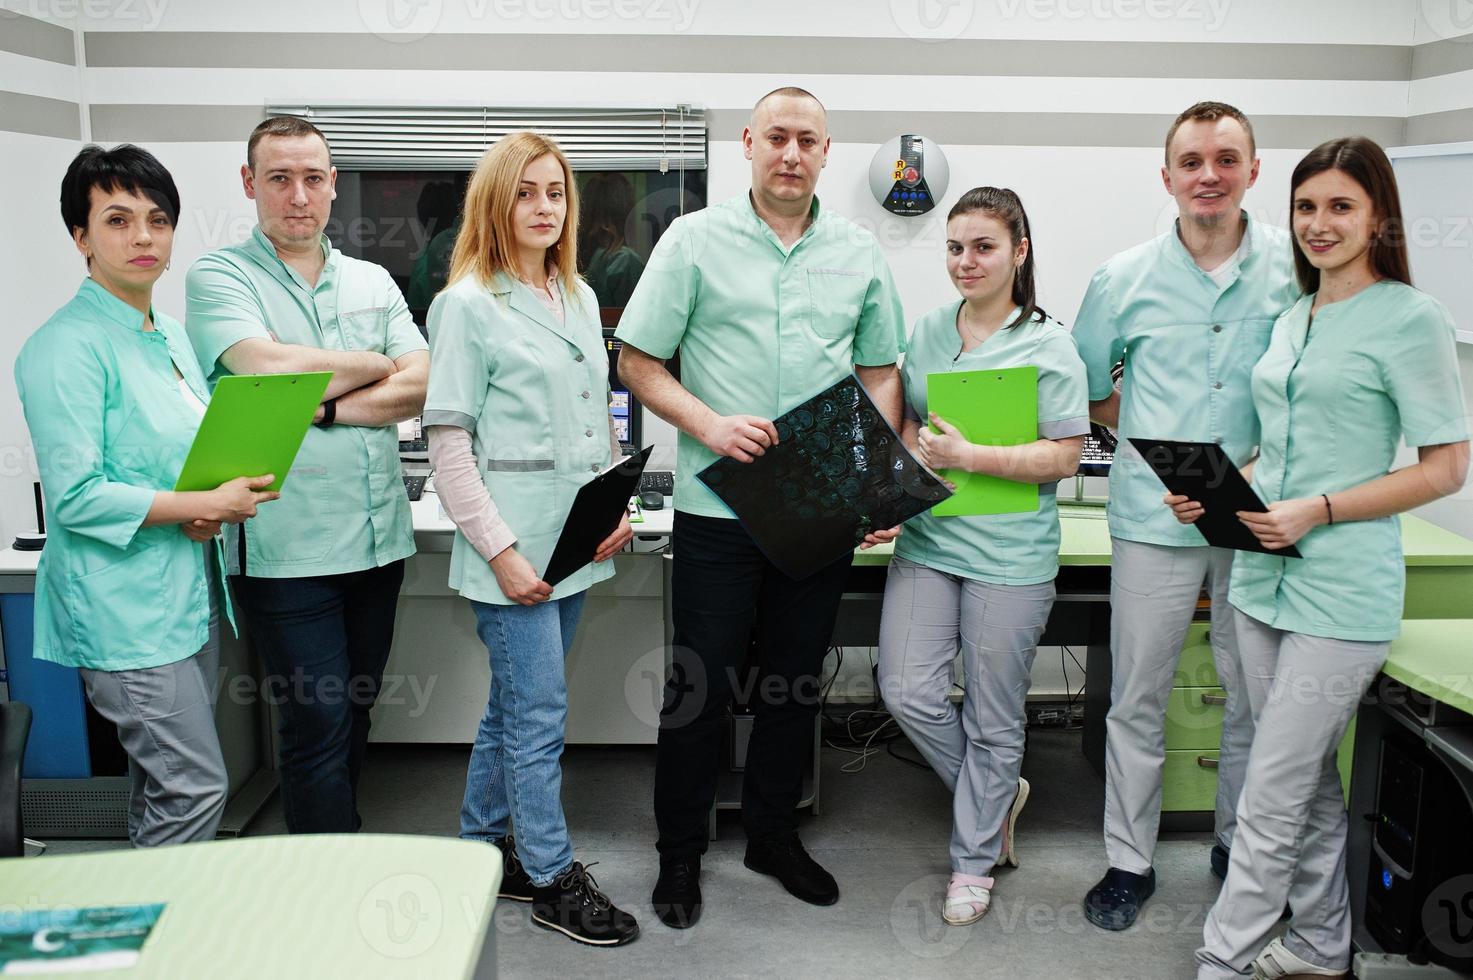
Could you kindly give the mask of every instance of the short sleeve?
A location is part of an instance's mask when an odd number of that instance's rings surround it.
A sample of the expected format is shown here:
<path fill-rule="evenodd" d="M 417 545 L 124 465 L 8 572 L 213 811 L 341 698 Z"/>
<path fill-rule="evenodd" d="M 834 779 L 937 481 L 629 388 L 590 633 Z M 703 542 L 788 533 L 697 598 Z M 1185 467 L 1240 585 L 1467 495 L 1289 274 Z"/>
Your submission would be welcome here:
<path fill-rule="evenodd" d="M 1400 416 L 1401 430 L 1407 446 L 1413 448 L 1459 442 L 1469 439 L 1467 413 L 1459 371 L 1454 326 L 1446 308 L 1423 293 L 1416 314 L 1398 328 L 1384 334 L 1391 345 L 1381 365 L 1383 380 Z"/>
<path fill-rule="evenodd" d="M 691 216 L 677 219 L 658 242 L 624 310 L 615 334 L 617 339 L 655 358 L 669 359 L 680 345 L 694 308 L 700 278 L 690 234 Z"/>
<path fill-rule="evenodd" d="M 903 417 L 920 422 L 925 421 L 926 398 L 926 376 L 921 372 L 922 360 L 920 353 L 922 338 L 921 333 L 928 319 L 923 316 L 914 326 L 907 345 L 907 352 L 900 365 L 900 371 L 903 393 Z"/>
<path fill-rule="evenodd" d="M 217 253 L 210 253 L 197 260 L 187 274 L 185 325 L 191 344 L 199 360 L 202 374 L 212 383 L 220 376 L 229 373 L 219 361 L 224 352 L 242 340 L 254 338 L 273 339 L 267 327 L 264 309 L 256 292 L 247 279 L 227 260 Z"/>
<path fill-rule="evenodd" d="M 1090 430 L 1086 370 L 1077 350 L 1074 339 L 1064 331 L 1051 329 L 1035 353 L 1035 362 L 1039 370 L 1038 385 L 1038 417 L 1040 438 L 1061 439 L 1089 434 Z"/>
<path fill-rule="evenodd" d="M 486 347 L 487 331 L 483 319 L 476 316 L 477 303 L 458 289 L 451 288 L 441 292 L 432 303 L 427 318 L 430 334 L 430 374 L 422 420 L 424 426 L 448 425 L 474 432 L 484 404 L 490 371 L 490 357 Z"/>
<path fill-rule="evenodd" d="M 401 291 L 386 270 L 380 269 L 386 281 L 388 317 L 385 354 L 393 361 L 406 354 L 427 349 L 427 343 L 414 322 Z"/>
<path fill-rule="evenodd" d="M 1123 357 L 1125 345 L 1110 290 L 1108 267 L 1102 265 L 1092 278 L 1072 330 L 1072 335 L 1086 372 L 1088 399 L 1098 401 L 1108 398 L 1115 388 L 1110 369 Z"/>
<path fill-rule="evenodd" d="M 856 331 L 853 358 L 855 364 L 862 366 L 881 366 L 895 363 L 901 353 L 906 349 L 904 311 L 891 271 L 877 243 L 871 241 L 872 275 L 862 306 Z"/>
<path fill-rule="evenodd" d="M 128 547 L 153 505 L 155 489 L 108 480 L 104 466 L 108 450 L 105 433 L 106 393 L 109 388 L 107 373 L 96 352 L 73 331 L 50 330 L 27 343 L 15 366 L 15 377 L 43 488 L 56 522 L 69 531 L 120 549 Z"/>

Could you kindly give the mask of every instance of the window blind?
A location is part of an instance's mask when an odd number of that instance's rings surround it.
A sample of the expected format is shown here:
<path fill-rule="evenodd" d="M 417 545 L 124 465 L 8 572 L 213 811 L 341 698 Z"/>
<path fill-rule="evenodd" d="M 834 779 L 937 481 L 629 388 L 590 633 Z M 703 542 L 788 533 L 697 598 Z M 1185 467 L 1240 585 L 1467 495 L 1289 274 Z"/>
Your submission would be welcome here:
<path fill-rule="evenodd" d="M 268 105 L 267 116 L 296 116 L 309 120 L 323 132 L 331 145 L 335 165 L 346 170 L 470 170 L 489 145 L 510 131 L 533 130 L 555 138 L 576 170 L 705 169 L 707 165 L 707 123 L 704 109 L 683 105 L 651 108 L 612 107 L 583 108 L 460 106 Z"/>

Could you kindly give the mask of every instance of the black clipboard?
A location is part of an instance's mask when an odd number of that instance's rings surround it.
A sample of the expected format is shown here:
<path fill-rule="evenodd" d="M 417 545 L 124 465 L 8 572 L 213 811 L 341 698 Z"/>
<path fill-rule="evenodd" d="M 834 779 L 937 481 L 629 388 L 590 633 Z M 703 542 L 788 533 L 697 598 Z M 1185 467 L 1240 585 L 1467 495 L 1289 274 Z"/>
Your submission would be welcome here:
<path fill-rule="evenodd" d="M 1185 496 L 1204 505 L 1204 513 L 1194 525 L 1211 546 L 1236 550 L 1252 551 L 1276 556 L 1302 558 L 1301 554 L 1293 545 L 1279 549 L 1270 549 L 1264 546 L 1236 516 L 1238 511 L 1267 512 L 1268 508 L 1256 494 L 1242 474 L 1217 444 L 1140 438 L 1130 437 L 1129 441 L 1171 493 Z"/>
<path fill-rule="evenodd" d="M 579 489 L 542 579 L 550 585 L 555 585 L 591 562 L 598 547 L 619 525 L 621 519 L 627 512 L 629 501 L 634 494 L 653 447 L 647 447 L 602 473 Z"/>

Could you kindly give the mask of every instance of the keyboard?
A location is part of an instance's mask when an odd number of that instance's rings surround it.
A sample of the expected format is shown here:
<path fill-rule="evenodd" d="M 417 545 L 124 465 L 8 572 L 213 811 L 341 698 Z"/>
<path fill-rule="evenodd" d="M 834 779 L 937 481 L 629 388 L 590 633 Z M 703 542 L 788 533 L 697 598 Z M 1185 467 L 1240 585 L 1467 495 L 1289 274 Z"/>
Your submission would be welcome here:
<path fill-rule="evenodd" d="M 403 477 L 409 501 L 417 501 L 421 499 L 425 488 L 427 477 L 422 475 L 417 476 L 405 475 Z"/>
<path fill-rule="evenodd" d="M 653 471 L 647 470 L 642 473 L 638 487 L 638 492 L 643 492 L 651 490 L 656 490 L 664 496 L 674 496 L 674 476 L 673 471 Z"/>

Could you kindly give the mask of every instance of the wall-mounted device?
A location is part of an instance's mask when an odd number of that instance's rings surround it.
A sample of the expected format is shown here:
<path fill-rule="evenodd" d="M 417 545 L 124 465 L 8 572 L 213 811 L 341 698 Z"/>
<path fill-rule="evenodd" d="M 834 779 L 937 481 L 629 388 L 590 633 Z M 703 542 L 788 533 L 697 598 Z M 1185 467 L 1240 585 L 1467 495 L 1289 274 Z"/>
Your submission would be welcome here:
<path fill-rule="evenodd" d="M 945 157 L 937 143 L 918 135 L 906 134 L 890 139 L 878 149 L 870 165 L 870 186 L 875 199 L 889 212 L 905 216 L 914 216 L 930 212 L 945 193 L 949 178 L 949 168 Z"/>

